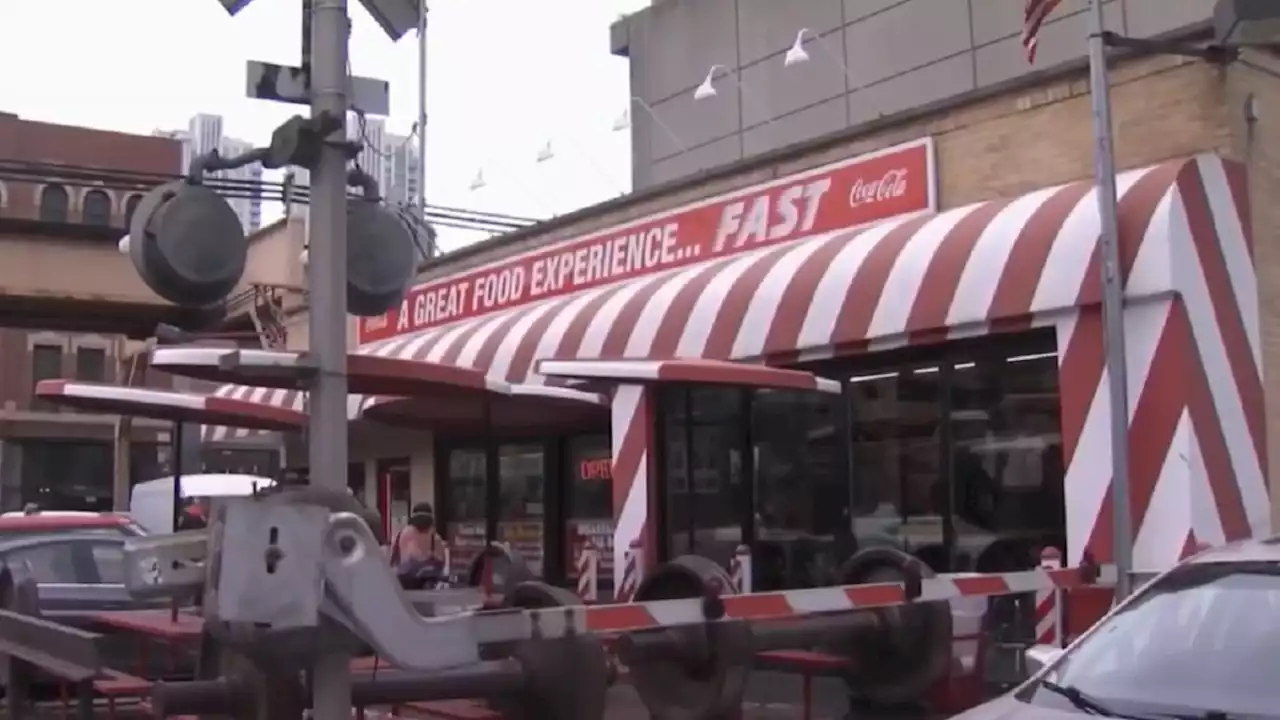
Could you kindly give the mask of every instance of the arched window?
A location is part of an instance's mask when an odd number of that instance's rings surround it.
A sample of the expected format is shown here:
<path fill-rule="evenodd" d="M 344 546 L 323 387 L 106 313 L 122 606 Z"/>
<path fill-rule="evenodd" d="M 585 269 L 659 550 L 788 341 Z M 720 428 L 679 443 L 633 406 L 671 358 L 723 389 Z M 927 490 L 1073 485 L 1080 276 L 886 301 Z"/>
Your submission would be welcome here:
<path fill-rule="evenodd" d="M 87 192 L 83 197 L 82 210 L 82 220 L 85 224 L 101 226 L 107 226 L 111 225 L 112 203 L 110 196 L 103 190 L 94 189 Z"/>
<path fill-rule="evenodd" d="M 124 226 L 127 231 L 131 226 L 133 217 L 142 198 L 141 195 L 134 194 L 129 196 L 126 201 L 124 209 Z"/>
<path fill-rule="evenodd" d="M 68 222 L 69 194 L 64 186 L 52 184 L 42 187 L 39 202 L 39 220 L 49 222 Z"/>

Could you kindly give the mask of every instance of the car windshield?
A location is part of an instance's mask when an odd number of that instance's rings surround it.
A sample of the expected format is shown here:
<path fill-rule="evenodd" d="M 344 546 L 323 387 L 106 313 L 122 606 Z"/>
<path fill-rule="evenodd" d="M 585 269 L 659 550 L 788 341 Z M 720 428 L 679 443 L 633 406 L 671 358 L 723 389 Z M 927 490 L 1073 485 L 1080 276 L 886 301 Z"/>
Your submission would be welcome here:
<path fill-rule="evenodd" d="M 1043 681 L 1030 686 L 1022 698 L 1035 704 L 1064 709 L 1081 708 L 1080 696 L 1115 715 L 1191 718 L 1280 718 L 1280 684 L 1276 670 L 1280 663 L 1280 568 L 1276 563 L 1240 562 L 1188 564 L 1159 580 L 1123 610 L 1110 618 L 1050 669 Z"/>

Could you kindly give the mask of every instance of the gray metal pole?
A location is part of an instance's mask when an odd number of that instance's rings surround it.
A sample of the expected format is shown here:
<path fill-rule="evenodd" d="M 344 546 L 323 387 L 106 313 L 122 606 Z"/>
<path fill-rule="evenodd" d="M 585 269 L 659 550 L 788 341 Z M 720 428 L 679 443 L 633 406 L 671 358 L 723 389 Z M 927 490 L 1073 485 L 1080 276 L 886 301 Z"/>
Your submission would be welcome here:
<path fill-rule="evenodd" d="M 347 415 L 345 266 L 346 256 L 346 158 L 338 145 L 325 145 L 313 175 L 308 232 L 310 241 L 308 271 L 310 297 L 309 318 L 310 352 L 318 371 L 308 399 L 309 423 L 308 429 L 309 483 L 333 490 L 344 490 L 348 457 Z M 347 0 L 313 0 L 311 79 L 312 117 L 328 114 L 343 125 L 331 138 L 345 141 L 346 96 L 349 31 Z M 348 656 L 329 655 L 317 659 L 314 669 L 313 707 L 315 720 L 351 720 L 351 683 Z"/>
<path fill-rule="evenodd" d="M 427 17 L 428 13 L 427 0 L 422 0 L 418 29 L 418 116 L 417 120 L 418 136 L 418 169 L 419 190 L 416 200 L 416 218 L 420 221 L 425 221 L 425 201 L 427 172 L 426 168 L 427 108 Z"/>
<path fill-rule="evenodd" d="M 1113 561 L 1117 570 L 1116 601 L 1126 598 L 1132 590 L 1133 545 L 1129 474 L 1127 355 L 1123 323 L 1123 282 L 1119 261 L 1118 205 L 1109 90 L 1109 79 L 1104 34 L 1105 26 L 1102 0 L 1091 0 L 1090 32 L 1088 44 L 1096 179 L 1101 223 L 1100 253 L 1102 305 L 1111 428 Z"/>

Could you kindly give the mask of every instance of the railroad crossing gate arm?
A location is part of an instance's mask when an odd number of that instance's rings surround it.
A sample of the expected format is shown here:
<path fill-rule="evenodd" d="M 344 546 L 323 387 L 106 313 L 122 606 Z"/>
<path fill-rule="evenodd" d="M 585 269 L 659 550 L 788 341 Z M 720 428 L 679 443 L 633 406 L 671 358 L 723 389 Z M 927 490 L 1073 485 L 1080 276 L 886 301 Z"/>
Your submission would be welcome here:
<path fill-rule="evenodd" d="M 408 670 L 433 671 L 463 666 L 479 661 L 479 649 L 470 615 L 428 619 L 419 615 L 407 601 L 377 541 L 366 522 L 356 512 L 333 511 L 349 497 L 317 499 L 315 490 L 288 488 L 272 494 L 227 500 L 216 515 L 209 531 L 205 566 L 206 626 L 245 650 L 278 650 L 292 640 L 304 636 L 309 644 L 296 646 L 299 653 L 321 646 L 348 645 L 352 634 L 372 646 L 391 664 Z M 199 537 L 179 535 L 132 543 L 126 547 L 127 583 L 133 595 L 151 597 L 190 593 L 196 580 L 189 568 L 199 547 Z M 512 622 L 528 624 L 527 616 L 512 612 Z M 505 637 L 513 632 L 499 621 L 496 631 Z"/>

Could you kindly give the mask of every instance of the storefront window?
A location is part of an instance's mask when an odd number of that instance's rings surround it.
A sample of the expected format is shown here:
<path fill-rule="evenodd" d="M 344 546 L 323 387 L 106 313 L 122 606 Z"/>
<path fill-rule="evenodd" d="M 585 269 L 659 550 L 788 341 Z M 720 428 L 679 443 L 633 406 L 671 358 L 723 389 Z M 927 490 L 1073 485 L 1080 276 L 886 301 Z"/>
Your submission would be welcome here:
<path fill-rule="evenodd" d="M 508 543 L 525 558 L 535 576 L 542 576 L 544 555 L 543 518 L 545 512 L 544 493 L 546 485 L 544 450 L 542 444 L 532 445 L 503 445 L 499 450 L 499 472 L 500 506 L 497 540 Z"/>
<path fill-rule="evenodd" d="M 1059 426 L 1060 410 L 1057 389 L 1057 356 L 1051 352 L 987 357 L 955 364 L 951 400 L 952 456 L 957 566 L 987 572 L 1021 568 L 1035 563 L 1040 549 L 1049 544 L 1065 550 L 1065 506 L 1063 494 L 1064 467 Z"/>
<path fill-rule="evenodd" d="M 445 534 L 452 551 L 452 560 L 456 570 L 467 567 L 485 546 L 485 453 L 481 448 L 454 449 L 448 456 L 448 478 L 446 523 Z"/>
<path fill-rule="evenodd" d="M 664 391 L 661 401 L 663 417 L 663 480 L 667 502 L 666 529 L 668 554 L 673 557 L 685 554 L 697 554 L 713 559 L 727 567 L 735 549 L 743 540 L 741 516 L 743 511 L 741 473 L 744 443 L 746 436 L 742 415 L 744 390 L 702 387 L 693 389 L 671 388 Z"/>
<path fill-rule="evenodd" d="M 576 578 L 575 560 L 581 538 L 587 537 L 601 553 L 599 573 L 601 584 L 611 581 L 613 564 L 612 453 L 610 438 L 604 434 L 574 438 L 568 442 L 568 468 L 569 478 L 566 504 L 568 523 L 568 536 L 566 566 L 571 577 Z"/>
<path fill-rule="evenodd" d="M 34 502 L 44 510 L 106 511 L 111 510 L 114 465 L 112 447 L 106 443 L 30 440 L 21 442 L 22 452 L 22 503 Z"/>
<path fill-rule="evenodd" d="M 1062 545 L 1065 525 L 1056 356 L 1053 352 L 1024 352 L 1030 344 L 1024 340 L 976 345 L 965 351 L 939 349 L 937 358 L 855 375 L 848 379 L 854 475 L 852 529 L 859 547 L 887 546 L 904 549 L 939 571 L 1003 570 L 1033 567 L 1044 544 Z"/>
<path fill-rule="evenodd" d="M 757 391 L 751 397 L 751 434 L 755 449 L 755 539 L 753 550 L 753 588 L 763 590 L 813 586 L 836 583 L 840 563 L 847 546 L 849 499 L 838 415 L 840 397 L 813 392 Z"/>

